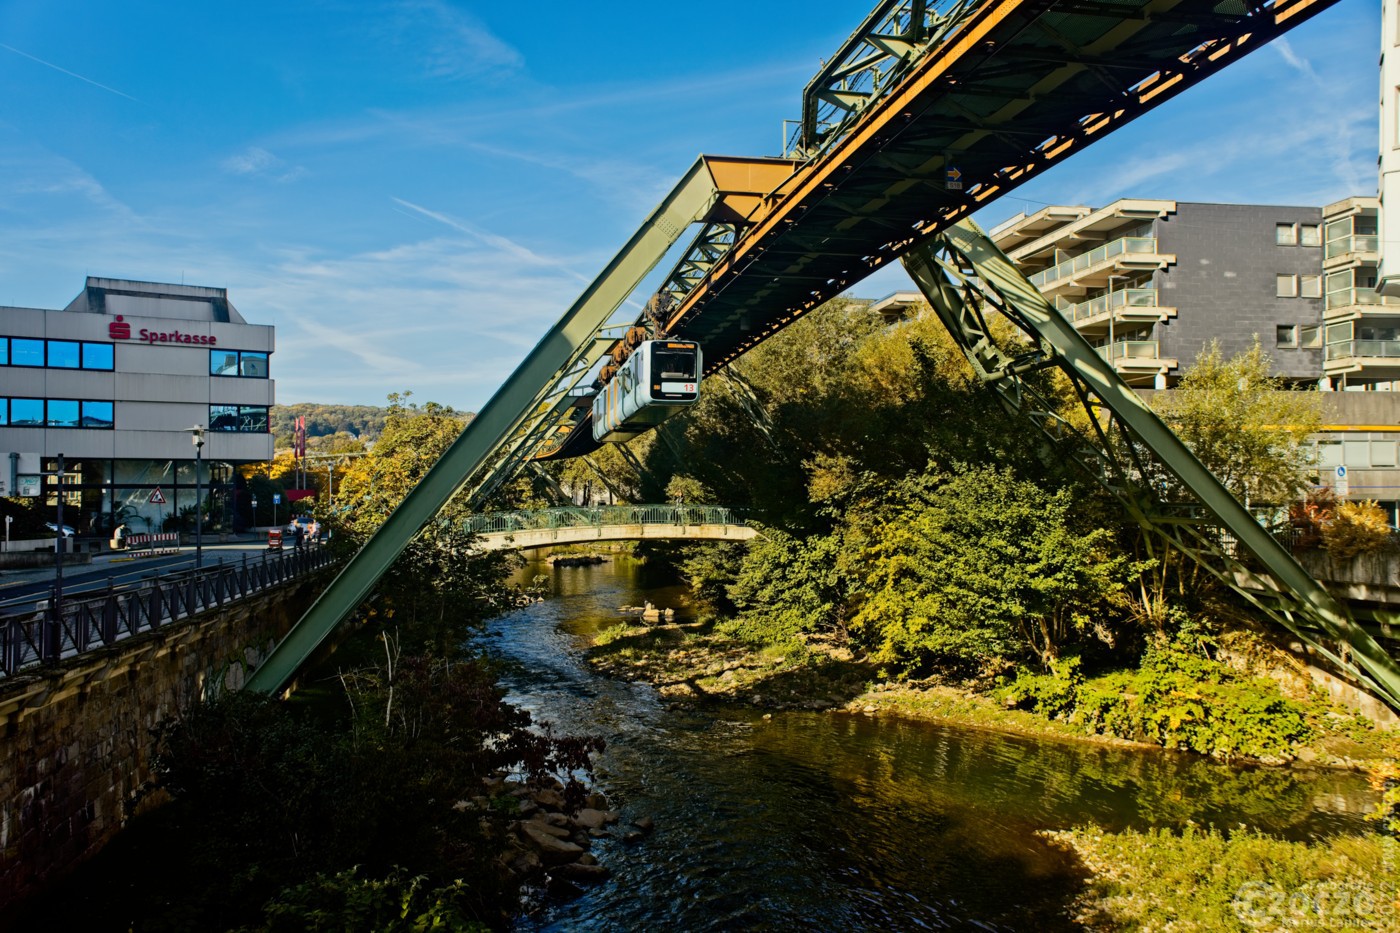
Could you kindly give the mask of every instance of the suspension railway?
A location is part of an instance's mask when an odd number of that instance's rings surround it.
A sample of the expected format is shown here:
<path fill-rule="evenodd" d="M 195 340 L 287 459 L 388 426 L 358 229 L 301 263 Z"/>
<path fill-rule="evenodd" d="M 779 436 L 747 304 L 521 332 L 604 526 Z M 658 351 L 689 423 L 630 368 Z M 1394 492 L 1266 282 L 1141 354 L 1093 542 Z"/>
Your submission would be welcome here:
<path fill-rule="evenodd" d="M 1391 620 L 1351 616 L 1236 501 L 970 221 L 972 213 L 1330 7 L 1337 0 L 881 0 L 801 91 L 799 117 L 780 155 L 760 157 L 701 156 L 492 397 L 430 472 L 347 565 L 249 682 L 252 688 L 275 693 L 290 689 L 307 658 L 370 592 L 415 533 L 456 495 L 474 508 L 531 460 L 583 455 L 616 433 L 610 425 L 594 426 L 596 379 L 609 362 L 620 372 L 640 330 L 702 347 L 704 375 L 713 374 L 798 318 L 888 264 L 901 260 L 985 383 L 1034 435 L 1093 474 L 1160 547 L 1182 550 L 1339 670 L 1400 710 L 1400 668 L 1372 635 Z M 1063 371 L 1090 417 L 1087 433 L 1072 426 L 1026 377 L 1049 366 Z M 618 324 L 618 310 L 675 245 L 690 237 L 643 317 Z M 995 311 L 1021 328 L 1033 350 L 1009 352 L 992 341 L 985 317 Z M 1162 476 L 1173 477 L 1187 496 L 1167 502 Z"/>

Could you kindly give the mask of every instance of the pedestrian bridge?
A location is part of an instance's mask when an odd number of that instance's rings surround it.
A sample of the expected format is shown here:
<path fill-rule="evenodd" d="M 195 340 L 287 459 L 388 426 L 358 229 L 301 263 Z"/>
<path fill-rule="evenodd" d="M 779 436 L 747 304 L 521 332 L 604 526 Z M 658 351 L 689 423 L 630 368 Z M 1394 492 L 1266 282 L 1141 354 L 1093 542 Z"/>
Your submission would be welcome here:
<path fill-rule="evenodd" d="M 728 508 L 700 505 L 644 504 L 595 507 L 569 507 L 530 511 L 492 512 L 475 515 L 466 522 L 467 529 L 479 536 L 482 550 L 528 549 L 608 541 L 657 539 L 747 541 L 758 535 Z"/>

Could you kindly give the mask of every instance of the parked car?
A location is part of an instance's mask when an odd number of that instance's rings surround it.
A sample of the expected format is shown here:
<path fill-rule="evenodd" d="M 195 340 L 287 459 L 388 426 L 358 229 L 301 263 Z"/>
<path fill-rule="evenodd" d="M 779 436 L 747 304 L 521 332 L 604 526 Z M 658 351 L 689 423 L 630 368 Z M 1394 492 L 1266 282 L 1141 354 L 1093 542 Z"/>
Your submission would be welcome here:
<path fill-rule="evenodd" d="M 74 537 L 75 533 L 74 529 L 67 525 L 62 525 L 62 536 L 68 538 Z M 45 527 L 49 530 L 54 532 L 57 534 L 59 530 L 59 526 L 54 523 L 45 523 Z"/>
<path fill-rule="evenodd" d="M 300 515 L 294 517 L 288 525 L 286 531 L 288 535 L 292 534 L 296 528 L 300 528 L 305 542 L 313 542 L 319 540 L 321 529 L 320 524 L 309 516 Z"/>

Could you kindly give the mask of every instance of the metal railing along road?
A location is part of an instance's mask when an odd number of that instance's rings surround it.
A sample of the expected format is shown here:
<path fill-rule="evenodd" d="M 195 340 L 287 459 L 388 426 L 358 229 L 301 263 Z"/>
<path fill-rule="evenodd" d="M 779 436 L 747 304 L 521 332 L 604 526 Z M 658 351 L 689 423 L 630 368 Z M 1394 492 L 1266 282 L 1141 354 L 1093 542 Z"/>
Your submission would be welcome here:
<path fill-rule="evenodd" d="M 80 655 L 228 604 L 331 565 L 336 559 L 329 549 L 314 547 L 301 550 L 262 555 L 251 561 L 245 556 L 241 562 L 208 566 L 198 570 L 186 570 L 123 587 L 112 585 L 103 595 L 31 601 L 28 611 L 6 610 L 0 617 L 0 676 L 10 676 L 24 670 Z"/>
<path fill-rule="evenodd" d="M 745 525 L 744 521 L 729 509 L 717 506 L 677 504 L 644 504 L 591 507 L 566 507 L 532 511 L 482 513 L 471 517 L 464 523 L 467 531 L 478 534 L 495 534 L 535 530 L 575 527 L 594 527 L 641 524 L 692 525 Z"/>

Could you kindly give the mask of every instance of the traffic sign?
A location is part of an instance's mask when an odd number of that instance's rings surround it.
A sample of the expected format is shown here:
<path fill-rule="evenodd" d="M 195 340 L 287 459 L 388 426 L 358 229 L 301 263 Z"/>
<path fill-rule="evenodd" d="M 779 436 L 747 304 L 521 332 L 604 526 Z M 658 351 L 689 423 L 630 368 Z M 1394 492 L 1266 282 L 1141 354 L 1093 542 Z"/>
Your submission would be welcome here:
<path fill-rule="evenodd" d="M 280 504 L 282 498 L 281 494 L 273 494 L 273 501 L 274 505 Z"/>
<path fill-rule="evenodd" d="M 1345 496 L 1349 495 L 1349 481 L 1347 471 L 1347 467 L 1343 465 L 1338 465 L 1335 469 L 1335 478 L 1333 488 L 1334 494 L 1338 496 Z"/>
<path fill-rule="evenodd" d="M 962 174 L 958 167 L 951 165 L 947 167 L 945 174 L 945 188 L 950 191 L 959 191 L 963 190 Z"/>
<path fill-rule="evenodd" d="M 166 501 L 159 487 L 156 487 L 152 492 L 148 498 L 148 502 L 152 504 L 165 504 Z"/>

